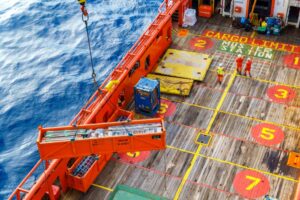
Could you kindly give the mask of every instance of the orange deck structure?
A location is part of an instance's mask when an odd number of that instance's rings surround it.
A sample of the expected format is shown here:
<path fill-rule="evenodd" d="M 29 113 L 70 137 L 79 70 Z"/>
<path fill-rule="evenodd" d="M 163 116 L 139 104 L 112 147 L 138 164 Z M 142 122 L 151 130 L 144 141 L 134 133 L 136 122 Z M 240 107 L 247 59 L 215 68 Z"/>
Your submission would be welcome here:
<path fill-rule="evenodd" d="M 267 86 L 278 86 L 280 82 L 285 86 L 290 86 L 300 93 L 300 86 L 293 86 L 290 82 L 279 76 L 280 81 L 271 79 L 277 74 L 272 70 L 266 72 L 262 66 L 270 67 L 277 63 L 264 58 L 255 59 L 257 65 L 253 67 L 253 72 L 257 77 L 249 78 L 237 74 L 234 68 L 235 54 L 211 48 L 213 42 L 218 45 L 224 44 L 223 48 L 231 42 L 238 42 L 252 49 L 258 46 L 260 42 L 274 50 L 276 60 L 289 51 L 296 59 L 299 54 L 299 46 L 291 45 L 292 51 L 283 49 L 289 44 L 270 42 L 257 35 L 257 40 L 250 34 L 239 36 L 228 27 L 221 28 L 220 33 L 217 26 L 205 27 L 199 26 L 182 30 L 184 11 L 192 5 L 192 0 L 165 0 L 160 7 L 157 17 L 124 57 L 111 74 L 101 85 L 67 127 L 40 128 L 37 143 L 41 158 L 8 199 L 39 199 L 48 198 L 52 200 L 59 199 L 62 194 L 66 194 L 63 198 L 76 199 L 105 199 L 117 182 L 133 182 L 132 177 L 142 177 L 153 182 L 143 185 L 144 189 L 153 187 L 160 195 L 172 199 L 238 199 L 243 197 L 239 192 L 234 192 L 230 183 L 238 187 L 245 187 L 240 182 L 232 179 L 243 177 L 241 169 L 246 170 L 249 184 L 246 189 L 252 190 L 250 186 L 253 181 L 258 185 L 256 174 L 261 173 L 270 178 L 270 184 L 279 194 L 293 200 L 300 200 L 300 185 L 299 172 L 294 169 L 286 169 L 285 162 L 278 169 L 270 169 L 259 161 L 269 159 L 272 163 L 288 161 L 286 155 L 291 151 L 300 151 L 296 141 L 300 131 L 298 122 L 274 114 L 267 117 L 264 110 L 274 105 L 279 110 L 291 109 L 296 114 L 299 105 L 266 100 L 261 94 L 267 90 Z M 174 112 L 172 116 L 165 115 L 163 120 L 160 115 L 153 119 L 142 116 L 133 117 L 132 105 L 134 86 L 141 78 L 154 71 L 160 59 L 170 46 L 181 50 L 198 51 L 213 54 L 214 60 L 211 66 L 215 67 L 222 62 L 228 64 L 222 87 L 217 85 L 211 77 L 215 77 L 215 70 L 209 70 L 205 83 L 195 83 L 190 95 L 186 97 L 163 96 L 161 114 L 172 108 Z M 249 139 L 248 133 L 252 127 L 264 122 L 279 126 L 286 131 L 291 145 L 285 143 L 278 147 L 270 146 Z M 158 131 L 132 135 L 126 131 L 124 135 L 108 135 L 95 138 L 82 136 L 80 131 L 107 129 L 111 127 L 152 124 L 157 122 L 162 128 Z M 165 171 L 160 164 L 163 156 L 156 153 L 147 164 L 141 165 L 128 164 L 114 159 L 113 154 L 117 153 L 151 150 L 161 150 L 165 148 L 167 153 Z M 95 159 L 83 176 L 74 175 L 74 172 L 85 159 L 96 155 Z M 45 166 L 45 170 L 29 189 L 25 189 L 25 184 L 39 167 Z M 65 138 L 52 139 L 49 134 L 66 132 Z M 275 95 L 282 97 L 286 96 L 282 88 L 275 88 Z M 209 144 L 204 144 L 198 139 L 201 135 L 209 136 Z M 281 194 L 278 190 L 281 186 L 294 194 Z M 170 184 L 162 189 L 162 179 L 168 180 Z M 270 128 L 263 132 L 265 137 L 271 137 Z M 234 84 L 238 83 L 247 89 L 246 93 Z M 215 23 L 222 27 L 224 21 L 218 18 Z M 172 14 L 176 14 L 178 21 L 172 22 Z M 121 116 L 125 116 L 127 121 L 116 121 Z M 262 79 L 260 75 L 269 76 L 270 80 Z M 225 147 L 237 147 L 233 150 L 226 151 Z M 280 72 L 296 73 L 280 68 Z M 97 193 L 91 186 L 104 191 Z M 254 109 L 248 111 L 250 101 Z M 255 158 L 262 152 L 265 157 Z M 258 88 L 258 92 L 252 90 L 251 86 Z M 209 22 L 201 20 L 197 24 Z M 290 163 L 296 162 L 293 156 Z M 273 153 L 279 155 L 273 159 Z M 256 165 L 263 165 L 260 170 Z M 282 121 L 274 122 L 274 118 Z M 245 152 L 249 155 L 246 159 Z"/>

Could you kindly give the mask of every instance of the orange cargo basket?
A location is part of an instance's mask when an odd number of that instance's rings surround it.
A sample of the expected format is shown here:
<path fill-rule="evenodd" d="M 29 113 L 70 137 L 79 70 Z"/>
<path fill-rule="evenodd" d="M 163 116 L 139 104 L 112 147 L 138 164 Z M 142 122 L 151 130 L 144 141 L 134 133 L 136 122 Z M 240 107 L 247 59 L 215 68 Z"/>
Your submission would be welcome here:
<path fill-rule="evenodd" d="M 70 168 L 68 168 L 67 176 L 67 180 L 68 186 L 72 188 L 82 192 L 86 192 L 89 188 L 91 184 L 92 184 L 99 173 L 103 169 L 107 162 L 106 156 L 104 155 L 99 155 L 97 160 L 91 165 L 85 173 L 86 174 L 79 175 L 74 173 L 74 172 L 82 160 L 82 158 L 81 157 L 76 159 L 76 160 Z"/>
<path fill-rule="evenodd" d="M 120 153 L 140 151 L 158 150 L 165 149 L 166 145 L 166 131 L 163 123 L 163 119 L 159 118 L 152 119 L 148 119 L 116 122 L 111 122 L 87 125 L 59 127 L 53 128 L 40 128 L 37 144 L 41 159 L 47 160 L 61 158 L 67 158 L 92 155 L 95 154 L 101 154 L 118 152 Z"/>

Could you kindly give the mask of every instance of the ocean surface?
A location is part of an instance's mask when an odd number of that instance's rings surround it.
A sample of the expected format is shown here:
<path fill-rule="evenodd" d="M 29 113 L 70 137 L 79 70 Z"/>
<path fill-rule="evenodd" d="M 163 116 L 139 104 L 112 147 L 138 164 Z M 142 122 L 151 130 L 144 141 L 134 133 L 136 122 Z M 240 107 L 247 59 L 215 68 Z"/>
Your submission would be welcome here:
<path fill-rule="evenodd" d="M 39 156 L 35 142 L 37 137 L 37 125 L 50 126 L 67 125 L 85 103 L 94 91 L 91 75 L 91 67 L 89 57 L 85 27 L 81 19 L 81 12 L 77 0 L 68 0 L 64 1 L 56 0 L 11 0 L 0 3 L 0 186 L 0 199 L 7 199 L 9 195 L 26 175 L 38 160 Z M 90 15 L 89 22 L 90 35 L 96 73 L 99 83 L 105 79 L 156 16 L 161 0 L 89 0 L 87 6 Z M 38 173 L 29 180 L 28 185 L 32 184 L 37 179 Z M 42 171 L 42 165 L 38 172 Z"/>

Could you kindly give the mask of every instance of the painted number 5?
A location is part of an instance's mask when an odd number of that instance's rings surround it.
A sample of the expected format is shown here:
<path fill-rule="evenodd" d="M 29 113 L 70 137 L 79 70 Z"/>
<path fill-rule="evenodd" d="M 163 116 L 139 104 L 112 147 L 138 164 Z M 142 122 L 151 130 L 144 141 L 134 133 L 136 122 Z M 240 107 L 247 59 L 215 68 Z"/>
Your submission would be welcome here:
<path fill-rule="evenodd" d="M 287 90 L 283 89 L 277 89 L 277 94 L 276 92 L 275 97 L 282 99 L 284 99 L 288 98 L 288 96 L 289 92 Z"/>
<path fill-rule="evenodd" d="M 253 181 L 253 182 L 245 189 L 249 191 L 250 190 L 251 190 L 257 185 L 261 182 L 261 179 L 251 176 L 248 176 L 247 174 L 246 179 Z"/>
<path fill-rule="evenodd" d="M 264 128 L 266 127 L 262 128 L 260 137 L 266 140 L 273 140 L 275 136 L 274 137 L 274 132 L 275 134 L 276 130 L 268 128 Z"/>
<path fill-rule="evenodd" d="M 160 108 L 158 112 L 160 114 L 165 114 L 167 112 L 168 106 L 167 104 L 163 103 L 162 102 Z"/>

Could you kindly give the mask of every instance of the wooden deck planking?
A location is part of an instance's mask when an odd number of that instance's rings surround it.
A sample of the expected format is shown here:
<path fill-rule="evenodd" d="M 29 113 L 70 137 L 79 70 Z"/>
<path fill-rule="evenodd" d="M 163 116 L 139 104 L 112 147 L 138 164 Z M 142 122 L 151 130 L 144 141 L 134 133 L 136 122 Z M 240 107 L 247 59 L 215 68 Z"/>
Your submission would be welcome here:
<path fill-rule="evenodd" d="M 234 191 L 233 186 L 233 181 L 236 174 L 243 169 L 239 167 L 229 165 L 229 164 L 217 162 L 213 160 L 206 159 L 199 156 L 195 165 L 189 177 L 189 180 L 196 182 L 200 184 L 213 187 L 214 189 L 204 189 L 205 187 L 198 186 L 194 184 L 189 184 L 189 181 L 185 185 L 181 194 L 180 199 L 197 199 L 201 200 L 210 199 L 209 197 L 214 197 L 214 199 L 223 199 L 226 194 L 228 199 L 243 199 Z M 297 185 L 297 183 L 286 180 L 277 178 L 269 175 L 265 175 L 268 179 L 270 183 L 270 190 L 268 194 L 273 197 L 280 199 L 292 199 Z M 215 193 L 216 189 L 221 191 Z"/>
<path fill-rule="evenodd" d="M 196 126 L 200 128 L 200 129 L 204 129 L 208 126 L 209 120 L 212 117 L 213 111 L 208 110 L 206 109 L 195 107 L 190 106 L 185 104 L 176 103 L 177 109 L 176 107 L 176 111 L 172 116 L 164 118 L 169 121 L 175 121 L 182 124 L 189 126 Z"/>
<path fill-rule="evenodd" d="M 223 134 L 229 137 L 233 137 L 237 139 L 246 140 L 246 141 L 255 142 L 254 138 L 252 138 L 251 133 L 251 128 L 256 125 L 260 123 L 256 121 L 252 120 L 229 115 L 221 113 L 222 114 L 219 114 L 214 124 L 214 128 L 213 126 L 212 131 L 214 133 L 220 134 Z M 283 131 L 285 136 L 284 140 L 281 144 L 273 146 L 274 148 L 278 148 L 282 150 L 293 151 L 297 151 L 298 147 L 300 143 L 300 136 L 299 131 L 293 130 L 286 128 L 282 128 Z"/>
<path fill-rule="evenodd" d="M 167 131 L 168 129 L 167 140 L 167 144 L 174 147 L 190 151 L 195 152 L 198 146 L 198 145 L 195 144 L 194 141 L 198 134 L 199 130 L 194 128 L 188 127 L 181 125 L 176 124 L 176 122 L 174 123 L 170 123 L 166 122 L 165 124 Z M 184 141 L 186 142 L 181 142 Z"/>
<path fill-rule="evenodd" d="M 231 162 L 239 165 L 243 165 L 247 167 L 259 170 L 266 172 L 272 173 L 296 180 L 297 180 L 299 170 L 297 169 L 286 166 L 288 156 L 287 152 L 271 149 L 268 147 L 253 143 L 236 140 L 235 139 L 219 135 L 215 135 L 212 139 L 211 144 L 209 147 L 202 148 L 201 154 L 218 159 Z"/>
<path fill-rule="evenodd" d="M 103 199 L 107 198 L 109 196 L 110 192 L 106 190 L 98 188 L 99 187 L 91 186 L 86 193 L 83 193 L 75 190 L 71 190 L 67 193 L 61 197 L 61 199 L 68 200 L 88 200 Z"/>
<path fill-rule="evenodd" d="M 100 175 L 95 182 L 96 184 L 103 185 L 110 188 L 114 188 L 118 184 L 125 184 L 134 187 L 139 188 L 145 191 L 171 199 L 174 195 L 181 181 L 178 177 L 182 177 L 187 168 L 185 164 L 190 162 L 193 154 L 184 153 L 176 150 L 170 149 L 166 149 L 168 150 L 157 152 L 152 152 L 150 157 L 143 162 L 135 165 L 121 162 L 116 160 L 111 160 Z M 166 183 L 167 189 L 164 188 Z M 166 173 L 169 175 L 164 175 Z"/>
<path fill-rule="evenodd" d="M 259 99 L 253 98 L 247 98 L 244 96 L 237 96 L 233 94 L 228 94 L 223 105 L 222 110 L 228 112 L 258 119 L 293 127 L 300 130 L 299 123 L 300 125 L 300 108 L 290 107 L 283 104 L 273 103 L 269 101 L 264 101 Z"/>
<path fill-rule="evenodd" d="M 195 82 L 190 95 L 186 97 L 167 95 L 161 95 L 165 98 L 171 99 L 176 106 L 176 112 L 171 117 L 166 117 L 167 139 L 167 144 L 171 146 L 182 150 L 169 149 L 159 152 L 152 152 L 150 158 L 143 162 L 133 165 L 112 159 L 94 182 L 113 189 L 117 184 L 124 184 L 171 199 L 173 198 L 184 174 L 192 160 L 193 154 L 199 145 L 193 144 L 199 129 L 206 129 L 213 112 L 205 108 L 196 107 L 191 104 L 212 108 L 216 107 L 227 84 L 230 74 L 226 75 L 222 85 L 217 85 L 215 69 L 221 63 L 225 64 L 227 73 L 232 73 L 235 68 L 235 61 L 236 55 L 216 50 L 218 45 L 222 41 L 211 39 L 217 43 L 214 48 L 200 52 L 214 55 L 214 60 L 204 82 Z M 282 143 L 271 148 L 257 144 L 251 136 L 251 127 L 260 123 L 260 122 L 246 118 L 231 115 L 227 113 L 219 113 L 212 127 L 213 137 L 210 147 L 203 147 L 201 153 L 206 156 L 243 165 L 268 172 L 296 179 L 299 174 L 299 170 L 285 166 L 288 151 L 297 151 L 300 146 L 300 136 L 299 131 L 282 127 L 286 137 Z M 248 116 L 292 126 L 299 127 L 300 117 L 299 118 L 300 95 L 287 105 L 271 103 L 266 95 L 267 88 L 277 84 L 260 81 L 237 76 L 225 100 L 221 110 L 238 114 L 242 116 Z M 195 165 L 182 191 L 180 199 L 243 199 L 235 193 L 232 185 L 233 179 L 236 173 L 244 169 L 242 168 L 202 157 L 198 157 Z M 296 86 L 300 87 L 300 70 L 291 69 L 284 66 L 282 57 L 288 53 L 285 52 L 275 52 L 275 61 L 253 58 L 252 74 L 254 78 Z M 232 29 L 230 19 L 219 17 L 215 17 L 211 19 L 199 19 L 198 23 L 190 29 L 191 34 L 186 37 L 177 38 L 175 30 L 173 34 L 174 40 L 170 48 L 182 50 L 197 51 L 189 46 L 190 39 L 199 35 L 206 29 L 251 37 L 252 32 Z M 280 199 L 292 199 L 296 186 L 295 182 L 266 174 L 270 182 L 271 188 L 269 194 Z M 71 191 L 67 194 L 65 199 L 108 199 L 109 192 L 92 186 L 86 194 Z M 285 36 L 267 38 L 261 35 L 256 35 L 257 38 L 296 44 L 300 40 L 296 37 Z M 300 89 L 295 89 L 297 94 L 300 94 Z M 190 153 L 181 152 L 183 150 L 191 151 Z M 162 176 L 165 172 L 168 176 Z M 266 114 L 261 115 L 262 111 Z"/>

